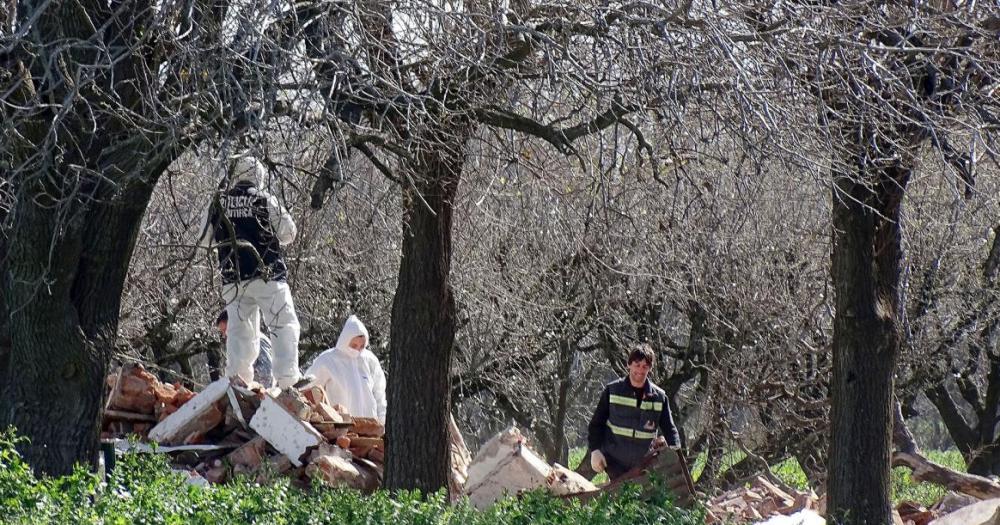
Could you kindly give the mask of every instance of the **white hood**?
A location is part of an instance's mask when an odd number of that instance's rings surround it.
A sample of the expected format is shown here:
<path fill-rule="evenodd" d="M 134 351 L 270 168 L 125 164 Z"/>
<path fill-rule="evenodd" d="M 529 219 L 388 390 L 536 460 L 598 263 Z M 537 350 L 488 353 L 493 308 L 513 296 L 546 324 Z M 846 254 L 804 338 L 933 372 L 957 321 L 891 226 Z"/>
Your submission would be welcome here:
<path fill-rule="evenodd" d="M 360 355 L 361 353 L 349 347 L 351 340 L 358 336 L 365 336 L 365 348 L 367 348 L 369 341 L 369 334 L 365 326 L 355 315 L 351 315 L 346 321 L 338 338 L 335 348 L 350 355 Z"/>
<path fill-rule="evenodd" d="M 238 157 L 233 164 L 232 179 L 234 182 L 243 181 L 249 181 L 260 187 L 266 179 L 267 174 L 267 170 L 263 164 L 255 157 L 249 155 Z"/>
<path fill-rule="evenodd" d="M 359 352 L 349 347 L 350 340 L 358 336 L 364 336 L 367 344 L 370 337 L 365 326 L 357 317 L 352 315 L 346 321 L 335 346 L 319 354 L 306 374 L 313 375 L 318 385 L 323 387 L 331 404 L 342 404 L 355 417 L 374 417 L 384 424 L 387 407 L 386 398 L 386 379 L 385 374 L 376 356 L 366 348 Z"/>

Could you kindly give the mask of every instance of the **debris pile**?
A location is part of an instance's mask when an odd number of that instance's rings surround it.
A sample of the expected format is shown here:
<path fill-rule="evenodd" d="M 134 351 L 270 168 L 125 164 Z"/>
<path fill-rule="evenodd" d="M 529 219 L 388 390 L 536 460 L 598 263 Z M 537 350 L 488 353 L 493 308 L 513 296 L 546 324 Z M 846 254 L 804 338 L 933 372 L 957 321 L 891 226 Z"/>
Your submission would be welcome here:
<path fill-rule="evenodd" d="M 104 415 L 102 434 L 103 439 L 132 434 L 145 438 L 152 427 L 176 411 L 195 396 L 193 392 L 179 383 L 163 383 L 139 364 L 125 366 L 107 377 L 108 401 Z"/>
<path fill-rule="evenodd" d="M 370 493 L 382 485 L 385 451 L 382 425 L 374 418 L 353 417 L 343 406 L 330 404 L 321 387 L 311 384 L 296 388 L 266 390 L 259 385 L 247 385 L 238 379 L 219 379 L 196 394 L 179 383 L 164 384 L 140 365 L 127 365 L 107 377 L 108 398 L 101 437 L 115 441 L 116 448 L 169 454 L 174 469 L 185 474 L 192 484 L 222 483 L 241 475 L 262 484 L 279 476 L 289 477 L 296 486 L 307 487 L 314 479 L 331 486 L 349 487 Z M 529 448 L 527 440 L 515 426 L 502 432 L 486 443 L 472 461 L 454 420 L 449 421 L 451 470 L 450 483 L 452 496 L 467 495 L 473 506 L 483 510 L 502 498 L 540 488 L 556 496 L 584 499 L 615 489 L 618 482 L 599 488 L 582 476 L 558 464 L 551 465 Z M 709 523 L 752 523 L 821 522 L 826 502 L 812 491 L 800 491 L 760 475 L 751 484 L 717 496 L 706 503 Z M 1000 525 L 1000 499 L 985 500 L 952 493 L 929 509 L 912 502 L 903 502 L 894 511 L 894 522 L 903 525 Z M 675 492 L 680 504 L 695 497 L 683 458 L 672 451 L 651 454 L 642 472 L 660 472 L 673 481 L 666 486 Z M 135 434 L 156 446 L 116 439 Z M 642 484 L 646 481 L 639 473 L 622 478 Z"/>
<path fill-rule="evenodd" d="M 802 492 L 789 487 L 780 487 L 763 477 L 757 477 L 749 488 L 738 488 L 712 499 L 708 504 L 709 516 L 708 523 L 713 523 L 770 525 L 826 523 L 821 516 L 825 514 L 825 496 L 817 497 L 813 491 Z M 1000 499 L 983 500 L 951 491 L 938 502 L 929 508 L 912 501 L 901 501 L 893 511 L 893 525 L 1000 525 Z"/>
<path fill-rule="evenodd" d="M 707 504 L 710 515 L 724 523 L 753 523 L 780 515 L 788 516 L 804 510 L 813 510 L 823 515 L 825 508 L 825 498 L 820 498 L 812 491 L 798 491 L 789 487 L 781 488 L 762 476 L 758 476 L 748 487 L 741 487 L 725 493 L 710 500 Z"/>
<path fill-rule="evenodd" d="M 504 496 L 515 496 L 521 491 L 543 488 L 555 495 L 562 495 L 593 492 L 599 490 L 596 486 L 578 474 L 557 464 L 551 466 L 529 448 L 525 438 L 515 426 L 495 436 L 482 447 L 469 467 L 465 491 L 472 505 L 479 509 L 485 509 Z"/>
<path fill-rule="evenodd" d="M 351 416 L 343 406 L 329 404 L 322 388 L 311 384 L 298 389 L 266 390 L 258 385 L 249 386 L 236 379 L 221 379 L 210 384 L 197 394 L 179 385 L 164 384 L 138 365 L 125 367 L 109 377 L 110 401 L 105 413 L 104 438 L 135 434 L 159 445 L 156 450 L 170 455 L 173 467 L 188 472 L 192 479 L 203 478 L 210 483 L 221 483 L 237 475 L 246 475 L 261 482 L 279 475 L 291 477 L 296 484 L 307 486 L 312 478 L 333 486 L 347 486 L 368 492 L 377 489 L 382 483 L 384 456 L 383 426 L 375 419 Z M 143 445 L 141 450 L 153 450 Z"/>
<path fill-rule="evenodd" d="M 993 525 L 1000 524 L 1000 499 L 994 498 L 982 500 L 968 495 L 950 492 L 928 509 L 915 502 L 904 501 L 897 505 L 896 510 L 900 517 L 900 522 L 906 525 Z"/>

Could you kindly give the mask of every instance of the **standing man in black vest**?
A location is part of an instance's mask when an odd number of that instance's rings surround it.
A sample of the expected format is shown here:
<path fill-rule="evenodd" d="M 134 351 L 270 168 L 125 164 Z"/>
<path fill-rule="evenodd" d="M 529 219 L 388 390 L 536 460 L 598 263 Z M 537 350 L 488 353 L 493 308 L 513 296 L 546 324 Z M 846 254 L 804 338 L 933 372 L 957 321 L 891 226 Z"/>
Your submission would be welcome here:
<path fill-rule="evenodd" d="M 680 441 L 678 432 L 674 424 L 665 392 L 648 379 L 648 375 L 655 362 L 655 355 L 649 344 L 642 344 L 633 349 L 628 358 L 628 375 L 609 384 L 605 387 L 588 428 L 588 447 L 591 451 L 590 459 L 593 470 L 597 472 L 606 471 L 612 481 L 638 465 L 650 450 L 664 446 L 680 448 Z"/>
<path fill-rule="evenodd" d="M 217 248 L 219 265 L 223 283 L 222 295 L 227 305 L 228 320 L 225 377 L 238 376 L 248 382 L 254 380 L 253 365 L 259 353 L 258 324 L 261 315 L 271 331 L 270 338 L 273 351 L 273 375 L 278 387 L 286 388 L 297 382 L 301 376 L 298 364 L 298 347 L 300 327 L 286 278 L 287 268 L 284 258 L 284 248 L 294 240 L 297 230 L 291 216 L 275 197 L 258 187 L 266 180 L 266 168 L 253 156 L 242 156 L 233 163 L 230 180 L 232 184 L 208 209 L 201 245 L 207 248 Z"/>

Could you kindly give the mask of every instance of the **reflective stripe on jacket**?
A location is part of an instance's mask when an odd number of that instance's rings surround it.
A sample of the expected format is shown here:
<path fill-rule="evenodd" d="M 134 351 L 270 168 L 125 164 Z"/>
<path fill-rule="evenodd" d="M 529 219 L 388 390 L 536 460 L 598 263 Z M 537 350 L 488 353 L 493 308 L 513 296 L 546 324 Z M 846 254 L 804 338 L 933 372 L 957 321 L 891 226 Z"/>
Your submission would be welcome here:
<path fill-rule="evenodd" d="M 652 440 L 656 438 L 661 414 L 667 401 L 665 392 L 647 379 L 642 400 L 636 398 L 635 391 L 626 377 L 609 384 L 609 407 L 606 437 L 602 451 L 625 468 L 631 468 L 637 465 L 649 450 Z"/>

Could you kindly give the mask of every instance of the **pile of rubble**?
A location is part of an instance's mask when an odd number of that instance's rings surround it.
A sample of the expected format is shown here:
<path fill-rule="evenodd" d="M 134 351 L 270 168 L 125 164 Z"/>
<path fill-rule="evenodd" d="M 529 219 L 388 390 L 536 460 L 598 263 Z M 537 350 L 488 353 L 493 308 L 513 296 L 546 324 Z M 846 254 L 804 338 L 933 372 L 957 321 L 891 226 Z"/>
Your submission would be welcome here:
<path fill-rule="evenodd" d="M 125 366 L 107 377 L 108 401 L 104 415 L 104 424 L 102 428 L 102 438 L 106 439 L 133 434 L 145 438 L 154 425 L 176 411 L 182 405 L 194 397 L 194 393 L 179 383 L 170 384 L 162 383 L 139 364 Z"/>
<path fill-rule="evenodd" d="M 898 522 L 904 525 L 996 525 L 1000 524 L 1000 499 L 991 499 L 981 500 L 972 496 L 953 492 L 949 492 L 940 500 L 929 508 L 923 506 L 915 502 L 905 501 L 900 503 L 895 510 L 899 518 Z"/>
<path fill-rule="evenodd" d="M 485 509 L 503 497 L 514 496 L 523 491 L 543 488 L 554 495 L 563 496 L 574 494 L 586 494 L 598 492 L 598 488 L 582 476 L 558 464 L 550 465 L 529 447 L 526 439 L 515 426 L 497 435 L 482 446 L 469 467 L 465 492 L 474 508 Z"/>
<path fill-rule="evenodd" d="M 316 478 L 332 486 L 347 486 L 370 492 L 381 486 L 385 450 L 381 426 L 376 419 L 353 417 L 341 406 L 329 404 L 322 388 L 313 385 L 280 391 L 277 395 L 258 386 L 250 387 L 236 380 L 220 379 L 196 394 L 178 384 L 164 384 L 140 365 L 129 365 L 108 377 L 109 401 L 105 414 L 102 438 L 113 439 L 135 434 L 157 447 L 117 440 L 120 449 L 136 449 L 170 454 L 173 467 L 187 473 L 192 484 L 221 483 L 237 475 L 247 475 L 261 483 L 278 475 L 290 477 L 303 487 Z M 473 462 L 453 419 L 450 423 L 451 493 L 456 497 L 466 494 L 475 506 L 483 509 L 502 497 L 541 487 L 557 495 L 593 493 L 599 489 L 580 475 L 560 465 L 549 465 L 529 448 L 523 435 L 515 428 L 502 432 L 482 447 Z"/>
<path fill-rule="evenodd" d="M 825 508 L 825 498 L 819 498 L 812 490 L 805 492 L 796 490 L 790 487 L 782 488 L 760 475 L 747 487 L 740 487 L 711 499 L 706 505 L 711 516 L 723 523 L 753 523 L 780 515 L 789 516 L 805 510 L 813 510 L 823 515 Z"/>
<path fill-rule="evenodd" d="M 123 367 L 107 379 L 108 397 L 101 437 L 114 441 L 119 449 L 136 449 L 169 454 L 174 468 L 186 473 L 193 484 L 221 483 L 242 474 L 262 483 L 277 476 L 288 476 L 298 486 L 308 486 L 312 480 L 372 492 L 382 484 L 385 451 L 381 425 L 373 418 L 352 417 L 342 406 L 329 404 L 323 389 L 314 385 L 278 391 L 227 379 L 216 380 L 197 394 L 177 383 L 165 384 L 138 364 Z M 585 499 L 616 489 L 617 482 L 598 488 L 582 476 L 558 464 L 551 465 L 532 451 L 522 433 L 513 426 L 487 442 L 472 461 L 454 419 L 450 423 L 451 493 L 455 498 L 465 494 L 476 508 L 484 509 L 500 499 L 528 490 L 544 489 L 556 496 Z M 710 523 L 824 523 L 825 499 L 810 491 L 800 491 L 760 476 L 748 485 L 715 497 L 706 503 Z M 905 501 L 894 510 L 894 522 L 901 525 L 1000 525 L 1000 499 L 984 499 L 952 493 L 930 509 Z M 666 475 L 679 503 L 694 502 L 693 486 L 682 457 L 670 450 L 649 455 L 649 463 L 627 478 L 644 484 L 643 473 L 656 472 Z M 135 434 L 156 446 L 116 439 Z"/>
<path fill-rule="evenodd" d="M 732 490 L 710 500 L 707 504 L 709 514 L 708 523 L 773 525 L 780 524 L 822 524 L 827 522 L 820 516 L 825 515 L 826 496 L 819 497 L 812 491 L 799 491 L 789 487 L 781 487 L 764 477 L 757 477 L 749 486 Z M 893 525 L 1000 525 L 1000 499 L 982 499 L 949 491 L 939 502 L 928 508 L 915 502 L 903 501 L 893 511 Z"/>
<path fill-rule="evenodd" d="M 275 395 L 259 386 L 249 387 L 237 380 L 221 379 L 210 384 L 196 395 L 180 385 L 164 384 L 137 365 L 123 368 L 108 378 L 110 395 L 104 423 L 104 438 L 119 437 L 133 433 L 160 445 L 156 450 L 170 455 L 172 464 L 195 480 L 202 478 L 210 483 L 219 483 L 241 473 L 261 481 L 277 475 L 290 476 L 297 484 L 308 485 L 310 479 L 319 479 L 333 486 L 347 486 L 366 491 L 374 490 L 381 485 L 384 457 L 383 429 L 376 419 L 353 417 L 340 405 L 329 405 L 322 388 L 311 384 L 299 389 L 286 389 Z"/>

